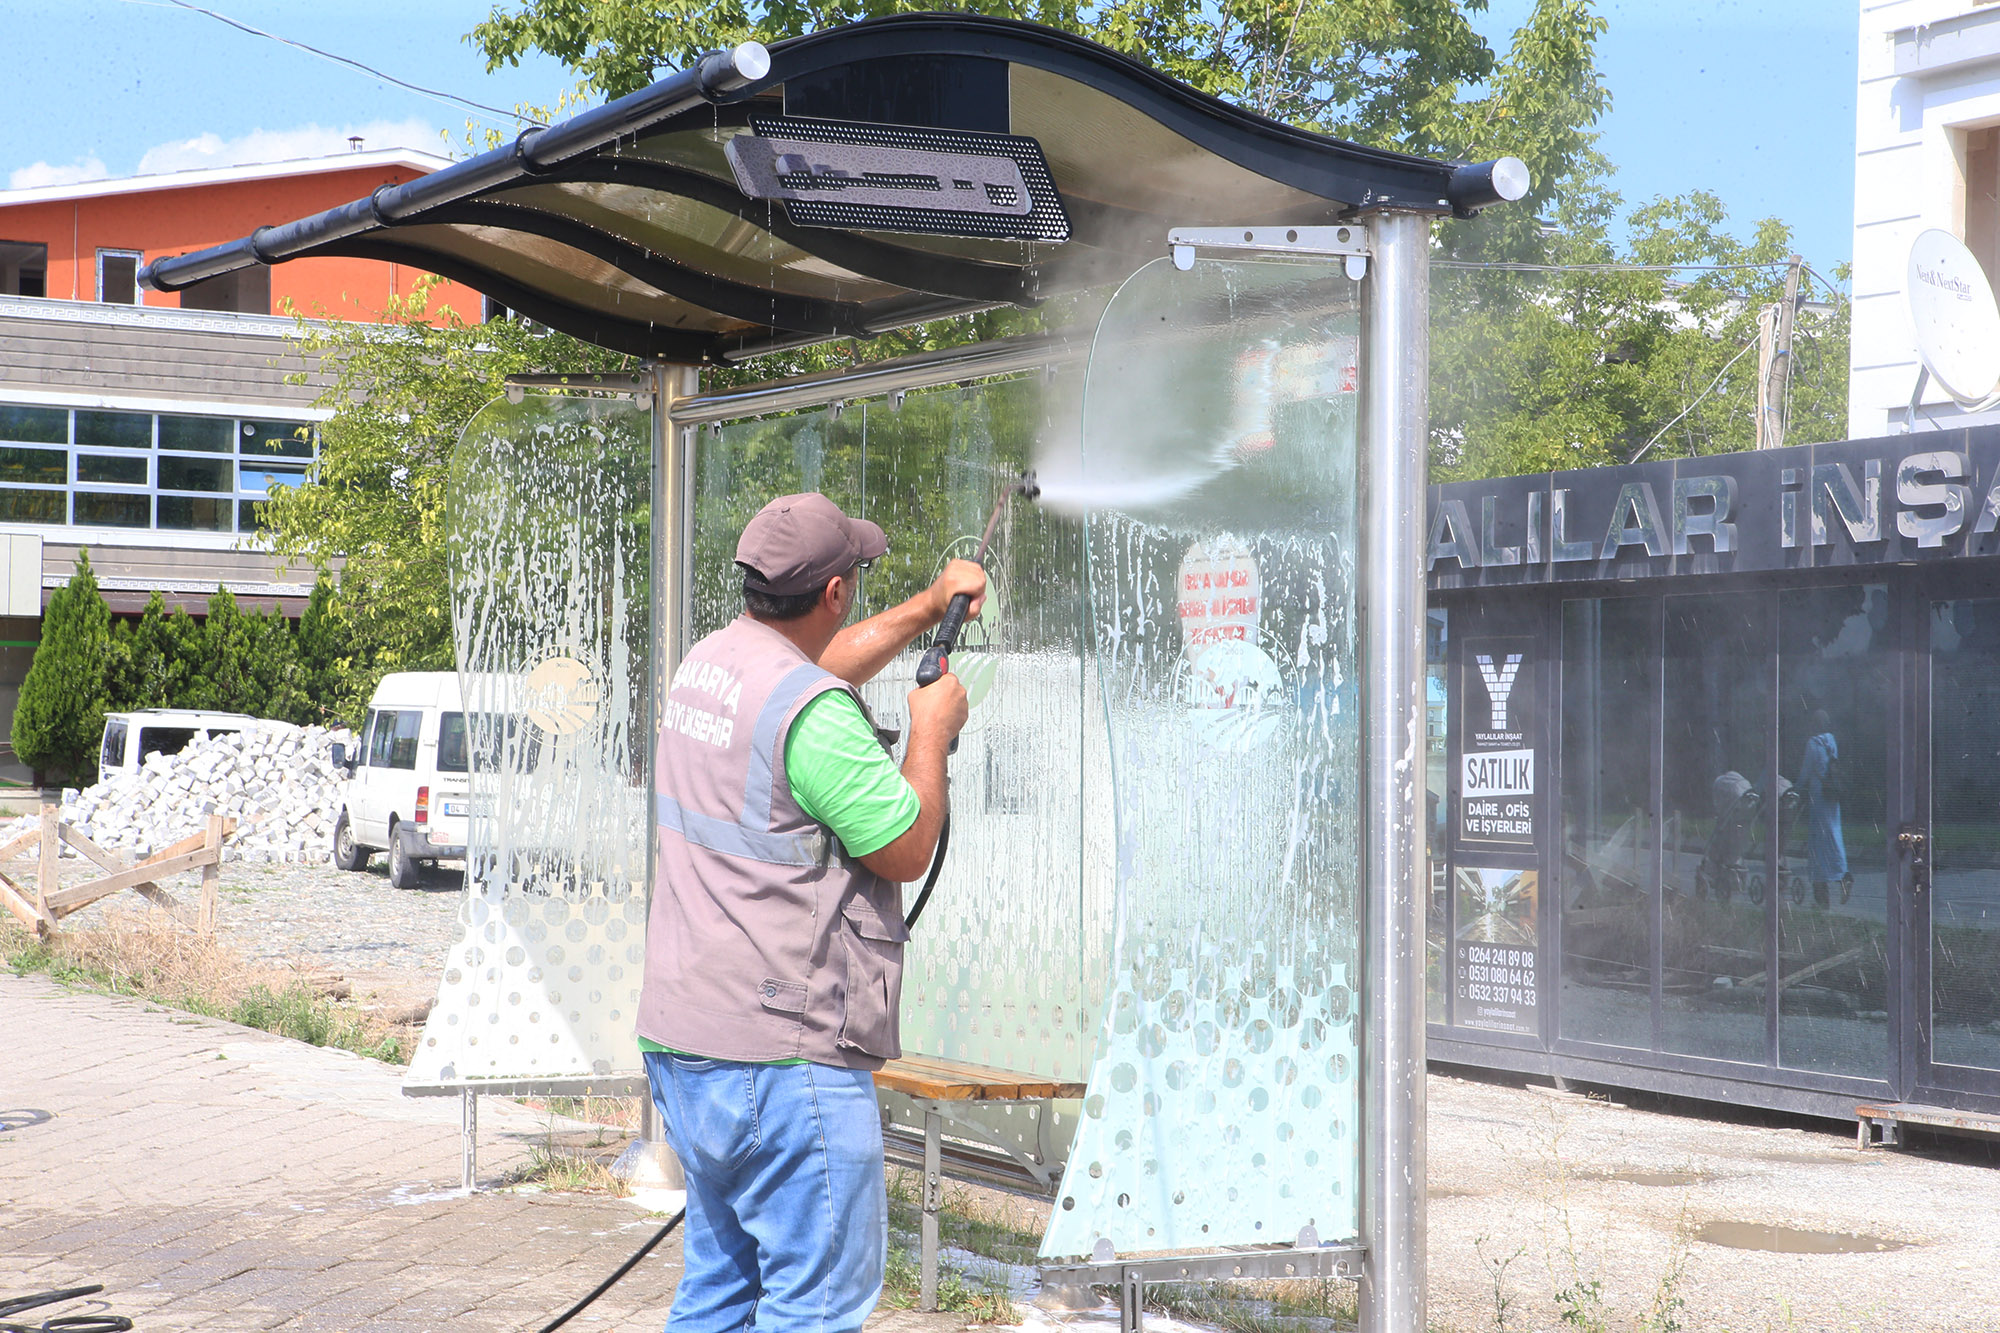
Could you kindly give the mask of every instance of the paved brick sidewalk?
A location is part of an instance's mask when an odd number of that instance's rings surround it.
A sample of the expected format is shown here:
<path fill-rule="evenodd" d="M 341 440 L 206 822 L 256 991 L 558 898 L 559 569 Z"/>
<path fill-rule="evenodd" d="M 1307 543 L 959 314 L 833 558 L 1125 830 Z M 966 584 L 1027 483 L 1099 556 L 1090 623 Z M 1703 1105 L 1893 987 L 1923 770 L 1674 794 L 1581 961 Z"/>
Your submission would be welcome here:
<path fill-rule="evenodd" d="M 126 999 L 71 992 L 42 978 L 0 977 L 0 1298 L 101 1281 L 109 1311 L 135 1319 L 139 1333 L 274 1329 L 478 1333 L 536 1329 L 594 1285 L 660 1224 L 626 1203 L 592 1196 L 506 1193 L 458 1194 L 459 1128 L 455 1101 L 402 1098 L 397 1070 L 357 1057 Z M 658 1329 L 680 1271 L 678 1237 L 671 1238 L 567 1329 Z M 536 1115 L 498 1098 L 481 1101 L 480 1177 L 497 1180 L 545 1131 Z M 881 1314 L 871 1326 L 895 1333 L 941 1333 L 963 1325 L 957 1317 Z"/>

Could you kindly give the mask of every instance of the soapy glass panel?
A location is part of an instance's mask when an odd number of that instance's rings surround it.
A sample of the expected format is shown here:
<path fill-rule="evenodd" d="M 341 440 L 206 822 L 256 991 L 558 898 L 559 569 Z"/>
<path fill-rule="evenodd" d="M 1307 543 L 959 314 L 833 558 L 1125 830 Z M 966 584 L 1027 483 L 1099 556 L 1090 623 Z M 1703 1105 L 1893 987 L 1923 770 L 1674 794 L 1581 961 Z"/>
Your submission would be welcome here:
<path fill-rule="evenodd" d="M 1083 832 L 1096 808 L 1102 829 L 1107 782 L 1100 744 L 1094 779 L 1083 774 L 1085 711 L 1080 651 L 1081 531 L 1076 521 L 1015 500 L 1005 506 L 986 560 L 990 588 L 984 613 L 966 627 L 949 665 L 967 687 L 972 712 L 950 765 L 952 828 L 942 875 L 906 953 L 900 1020 L 904 1050 L 1080 1082 L 1088 1065 L 1093 1003 L 1102 995 L 1106 892 L 1084 893 Z M 741 576 L 731 559 L 743 523 L 774 496 L 813 489 L 884 528 L 891 549 L 862 576 L 857 619 L 924 592 L 950 557 L 970 557 L 1001 493 L 1029 465 L 1037 437 L 1075 416 L 1075 380 L 1035 376 L 845 405 L 698 432 L 695 450 L 694 637 L 718 630 L 741 611 Z M 924 635 L 861 690 L 878 725 L 902 733 Z M 1099 865 L 1108 865 L 1108 839 L 1099 838 Z M 1053 1137 L 1065 1136 L 1068 1117 L 1059 1115 Z"/>
<path fill-rule="evenodd" d="M 433 802 L 466 801 L 468 869 L 456 940 L 407 1080 L 416 1085 L 527 1077 L 585 1077 L 641 1070 L 633 1028 L 642 974 L 646 898 L 651 449 L 651 415 L 628 400 L 530 396 L 488 404 L 469 424 L 453 457 L 448 494 L 448 553 L 464 732 L 458 751 L 470 761 L 465 776 L 441 772 Z"/>
<path fill-rule="evenodd" d="M 1898 692 L 1898 662 L 1887 586 L 1872 584 L 1803 589 L 1779 593 L 1779 764 L 1798 794 L 1795 818 L 1780 847 L 1778 1058 L 1783 1067 L 1873 1078 L 1890 1078 L 1888 931 L 1892 874 L 1887 810 L 1888 730 Z"/>
<path fill-rule="evenodd" d="M 1358 1221 L 1359 766 L 1354 557 L 1356 538 L 1358 287 L 1325 264 L 1198 262 L 1186 273 L 1161 260 L 1130 278 L 1102 317 L 1089 369 L 1076 474 L 1052 473 L 1053 500 L 1087 504 L 1088 671 L 1111 749 L 1115 845 L 1112 969 L 1079 1129 L 1041 1254 L 1048 1257 L 1292 1242 L 1309 1225 L 1323 1242 L 1354 1236 Z"/>

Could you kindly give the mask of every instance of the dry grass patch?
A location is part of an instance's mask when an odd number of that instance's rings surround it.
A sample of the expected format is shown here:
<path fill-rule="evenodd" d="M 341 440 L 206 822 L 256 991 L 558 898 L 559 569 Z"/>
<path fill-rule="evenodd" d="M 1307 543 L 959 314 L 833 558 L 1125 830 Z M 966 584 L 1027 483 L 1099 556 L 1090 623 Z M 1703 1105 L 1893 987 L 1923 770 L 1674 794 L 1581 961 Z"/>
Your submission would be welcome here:
<path fill-rule="evenodd" d="M 96 991 L 142 998 L 168 1007 L 249 1026 L 313 1044 L 344 1049 L 391 1063 L 407 1063 L 415 1032 L 341 1002 L 348 991 L 343 981 L 298 970 L 255 967 L 226 945 L 201 937 L 154 912 L 106 912 L 103 925 L 62 931 L 52 941 L 42 942 L 11 921 L 0 922 L 0 961 L 17 974 L 43 973 L 65 984 Z"/>

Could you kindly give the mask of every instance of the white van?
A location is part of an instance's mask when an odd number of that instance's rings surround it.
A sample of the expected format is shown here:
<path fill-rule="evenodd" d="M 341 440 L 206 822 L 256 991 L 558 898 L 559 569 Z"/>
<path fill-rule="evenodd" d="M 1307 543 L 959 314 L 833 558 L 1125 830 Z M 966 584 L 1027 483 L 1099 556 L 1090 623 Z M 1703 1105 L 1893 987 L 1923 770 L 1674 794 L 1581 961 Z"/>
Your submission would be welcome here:
<path fill-rule="evenodd" d="M 465 858 L 470 784 L 466 721 L 456 672 L 391 673 L 381 680 L 372 698 L 356 754 L 336 753 L 347 774 L 344 804 L 334 830 L 334 862 L 343 870 L 362 870 L 376 851 L 388 852 L 390 883 L 400 889 L 417 887 L 421 866 Z"/>
<path fill-rule="evenodd" d="M 171 709 L 151 709 L 106 714 L 100 749 L 99 782 L 138 771 L 151 754 L 177 755 L 197 739 L 238 732 L 250 727 L 287 725 L 232 712 Z"/>

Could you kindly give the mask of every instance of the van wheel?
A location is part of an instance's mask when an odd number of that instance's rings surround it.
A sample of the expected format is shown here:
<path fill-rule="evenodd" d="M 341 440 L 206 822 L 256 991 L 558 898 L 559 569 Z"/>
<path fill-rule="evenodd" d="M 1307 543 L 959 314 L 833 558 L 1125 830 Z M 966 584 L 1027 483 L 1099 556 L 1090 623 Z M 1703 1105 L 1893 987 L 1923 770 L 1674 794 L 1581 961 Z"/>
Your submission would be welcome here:
<path fill-rule="evenodd" d="M 418 887 L 420 880 L 420 870 L 416 862 L 404 849 L 400 830 L 393 824 L 390 829 L 390 844 L 388 852 L 388 876 L 390 884 L 397 889 L 412 889 Z"/>
<path fill-rule="evenodd" d="M 355 840 L 347 812 L 343 809 L 337 821 L 333 836 L 333 858 L 335 866 L 344 871 L 359 871 L 365 869 L 371 855 L 368 849 L 361 847 Z"/>

